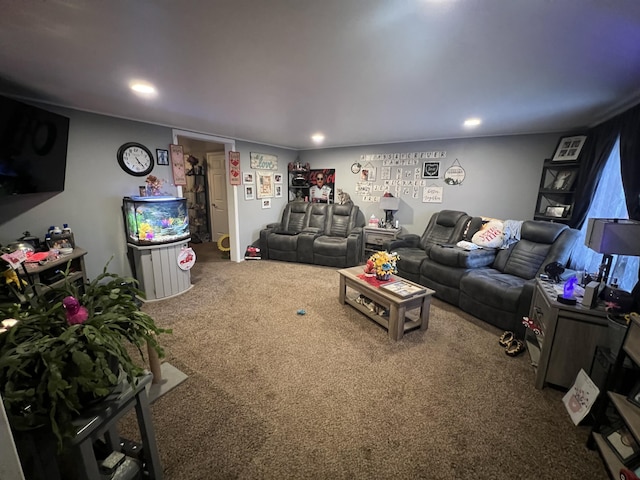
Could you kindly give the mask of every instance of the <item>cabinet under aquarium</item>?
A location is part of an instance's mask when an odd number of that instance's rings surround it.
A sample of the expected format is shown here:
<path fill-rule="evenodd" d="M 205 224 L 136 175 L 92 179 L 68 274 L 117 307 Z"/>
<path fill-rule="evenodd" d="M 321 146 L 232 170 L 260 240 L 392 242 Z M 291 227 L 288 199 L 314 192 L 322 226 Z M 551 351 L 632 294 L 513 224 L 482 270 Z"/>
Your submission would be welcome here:
<path fill-rule="evenodd" d="M 190 238 L 187 199 L 168 196 L 132 196 L 123 198 L 123 211 L 126 234 L 128 242 L 135 245 L 158 245 L 181 241 Z"/>

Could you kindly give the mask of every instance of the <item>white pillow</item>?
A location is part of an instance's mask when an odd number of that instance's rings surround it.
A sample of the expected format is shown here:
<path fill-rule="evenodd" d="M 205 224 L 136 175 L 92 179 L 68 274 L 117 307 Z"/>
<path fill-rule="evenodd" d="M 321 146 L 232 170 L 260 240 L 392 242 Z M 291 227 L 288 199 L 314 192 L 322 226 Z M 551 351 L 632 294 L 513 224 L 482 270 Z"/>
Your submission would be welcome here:
<path fill-rule="evenodd" d="M 499 221 L 493 220 L 483 226 L 482 229 L 475 233 L 472 238 L 473 243 L 483 247 L 494 248 L 500 248 L 504 242 L 503 223 Z"/>

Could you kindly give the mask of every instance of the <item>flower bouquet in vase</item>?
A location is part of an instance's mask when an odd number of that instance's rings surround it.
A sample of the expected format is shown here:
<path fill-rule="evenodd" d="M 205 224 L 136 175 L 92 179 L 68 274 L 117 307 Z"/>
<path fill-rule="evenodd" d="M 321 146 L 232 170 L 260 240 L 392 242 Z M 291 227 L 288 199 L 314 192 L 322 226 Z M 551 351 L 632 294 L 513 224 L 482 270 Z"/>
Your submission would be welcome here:
<path fill-rule="evenodd" d="M 396 265 L 399 258 L 398 254 L 396 252 L 390 253 L 386 251 L 378 251 L 371 256 L 367 261 L 364 270 L 366 275 L 374 275 L 378 280 L 385 281 L 390 279 L 392 274 L 397 273 L 397 267 Z"/>

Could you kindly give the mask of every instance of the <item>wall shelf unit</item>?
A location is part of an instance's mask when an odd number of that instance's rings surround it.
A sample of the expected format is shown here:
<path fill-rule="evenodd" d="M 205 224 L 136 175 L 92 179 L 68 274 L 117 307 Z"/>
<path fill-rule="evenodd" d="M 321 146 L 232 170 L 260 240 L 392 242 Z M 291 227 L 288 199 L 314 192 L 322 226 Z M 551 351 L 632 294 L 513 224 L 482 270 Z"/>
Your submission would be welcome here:
<path fill-rule="evenodd" d="M 563 223 L 567 223 L 571 220 L 574 204 L 575 187 L 580 170 L 580 165 L 576 162 L 560 162 L 547 159 L 544 163 L 541 178 L 540 184 L 534 216 L 534 220 L 545 220 Z"/>

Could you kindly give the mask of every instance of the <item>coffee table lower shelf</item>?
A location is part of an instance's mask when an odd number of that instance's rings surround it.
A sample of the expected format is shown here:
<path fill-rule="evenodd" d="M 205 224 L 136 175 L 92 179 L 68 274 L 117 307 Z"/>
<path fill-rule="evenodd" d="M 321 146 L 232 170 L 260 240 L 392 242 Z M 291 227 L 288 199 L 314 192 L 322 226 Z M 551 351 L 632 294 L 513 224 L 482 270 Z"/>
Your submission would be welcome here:
<path fill-rule="evenodd" d="M 427 288 L 414 284 L 423 289 L 420 293 L 407 298 L 403 298 L 375 287 L 358 277 L 362 272 L 362 266 L 339 270 L 340 278 L 340 285 L 339 300 L 341 304 L 348 304 L 388 330 L 389 336 L 392 340 L 400 340 L 405 332 L 416 329 L 424 330 L 428 329 L 431 296 L 436 292 Z M 357 295 L 347 293 L 348 288 L 386 309 L 387 315 L 380 315 L 363 304 L 356 302 Z M 400 276 L 394 279 L 401 280 Z"/>

